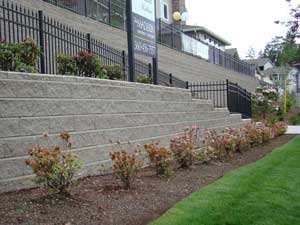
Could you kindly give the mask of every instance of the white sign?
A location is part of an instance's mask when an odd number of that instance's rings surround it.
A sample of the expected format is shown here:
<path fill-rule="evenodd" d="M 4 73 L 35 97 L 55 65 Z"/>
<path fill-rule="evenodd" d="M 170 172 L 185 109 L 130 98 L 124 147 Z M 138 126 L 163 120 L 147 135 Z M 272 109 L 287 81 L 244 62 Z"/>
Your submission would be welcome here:
<path fill-rule="evenodd" d="M 150 20 L 154 22 L 155 22 L 155 0 L 132 0 L 132 12 L 137 14 Z"/>

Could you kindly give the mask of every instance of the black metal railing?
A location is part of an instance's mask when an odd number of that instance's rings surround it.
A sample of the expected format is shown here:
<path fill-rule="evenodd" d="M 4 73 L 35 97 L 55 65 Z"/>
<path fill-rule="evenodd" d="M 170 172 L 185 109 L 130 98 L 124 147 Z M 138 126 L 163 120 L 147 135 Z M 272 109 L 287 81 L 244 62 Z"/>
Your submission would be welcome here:
<path fill-rule="evenodd" d="M 125 30 L 126 26 L 125 27 L 126 22 L 125 9 L 126 9 L 124 0 L 42 0 L 44 1 L 66 9 L 76 13 L 96 20 L 118 28 Z"/>
<path fill-rule="evenodd" d="M 167 24 L 159 19 L 157 21 L 157 37 L 158 43 L 174 49 L 206 60 L 211 63 L 222 66 L 224 68 L 248 75 L 254 76 L 256 67 L 241 60 L 239 60 L 219 49 L 209 45 L 202 41 L 189 36 L 182 32 L 179 26 Z M 126 12 L 125 14 L 126 6 L 125 0 L 42 0 L 44 1 L 69 10 L 78 14 L 88 17 L 117 28 L 125 30 L 126 28 Z M 190 48 L 190 43 L 192 42 L 194 47 Z"/>
<path fill-rule="evenodd" d="M 56 58 L 58 54 L 62 53 L 68 55 L 75 55 L 81 51 L 87 51 L 95 54 L 100 58 L 102 65 L 110 65 L 114 64 L 121 65 L 126 76 L 128 71 L 128 57 L 125 51 L 118 50 L 107 45 L 101 41 L 94 38 L 88 33 L 84 33 L 57 21 L 46 15 L 44 15 L 42 11 L 30 10 L 13 3 L 2 1 L 0 4 L 0 40 L 4 40 L 9 43 L 16 43 L 20 42 L 26 38 L 32 38 L 39 46 L 42 52 L 36 69 L 41 73 L 54 74 L 58 73 Z M 168 73 L 158 70 L 158 80 L 160 85 L 174 86 L 178 87 L 185 88 L 184 82 L 177 78 L 171 76 L 171 80 Z M 146 75 L 151 77 L 153 75 L 152 64 L 148 64 L 135 59 L 135 73 L 138 75 Z M 58 1 L 51 1 L 60 4 L 71 1 L 56 0 Z M 79 8 L 74 8 L 74 10 L 79 10 Z"/>
<path fill-rule="evenodd" d="M 226 80 L 227 81 L 204 82 L 188 83 L 188 87 L 191 91 L 193 98 L 202 99 L 208 99 L 212 100 L 214 107 L 219 108 L 226 108 L 226 106 L 231 113 L 240 113 L 243 118 L 251 118 L 252 114 L 252 110 L 251 105 L 252 105 L 251 98 L 251 93 L 237 84 Z"/>

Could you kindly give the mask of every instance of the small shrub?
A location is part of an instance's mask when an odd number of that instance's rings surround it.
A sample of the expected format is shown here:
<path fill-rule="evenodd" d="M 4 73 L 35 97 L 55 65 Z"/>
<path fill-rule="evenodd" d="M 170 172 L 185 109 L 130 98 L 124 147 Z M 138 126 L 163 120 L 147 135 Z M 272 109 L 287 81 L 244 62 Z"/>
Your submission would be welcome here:
<path fill-rule="evenodd" d="M 136 79 L 137 82 L 140 83 L 148 84 L 152 84 L 152 78 L 146 75 L 138 75 Z"/>
<path fill-rule="evenodd" d="M 286 109 L 288 113 L 296 104 L 296 98 L 295 93 L 287 93 L 286 102 Z"/>
<path fill-rule="evenodd" d="M 60 193 L 66 193 L 66 189 L 74 182 L 73 176 L 74 177 L 75 170 L 81 167 L 76 155 L 72 153 L 63 153 L 60 149 L 64 150 L 71 147 L 70 136 L 68 132 L 63 132 L 59 135 L 62 140 L 62 147 L 57 146 L 52 149 L 48 147 L 35 146 L 28 150 L 28 154 L 30 155 L 30 158 L 26 160 L 26 164 L 31 167 L 36 176 L 35 182 L 39 184 L 43 184 L 46 188 L 50 189 L 54 189 Z M 46 138 L 49 137 L 45 134 Z"/>
<path fill-rule="evenodd" d="M 278 122 L 277 118 L 273 117 L 271 118 L 269 118 L 267 122 L 267 124 L 271 124 L 272 125 L 276 123 L 277 122 Z"/>
<path fill-rule="evenodd" d="M 22 63 L 18 63 L 17 62 L 15 71 L 19 72 L 32 73 L 36 73 L 37 71 L 35 68 L 35 67 Z"/>
<path fill-rule="evenodd" d="M 221 158 L 225 156 L 225 149 L 221 142 L 221 141 L 218 136 L 217 131 L 214 129 L 209 129 L 211 130 L 206 130 L 205 135 L 204 143 L 206 148 L 205 147 L 204 156 L 205 160 L 208 161 L 215 159 Z"/>
<path fill-rule="evenodd" d="M 38 60 L 41 53 L 40 50 L 36 44 L 32 39 L 28 38 L 26 39 L 20 43 L 19 51 L 19 55 L 21 63 L 25 64 L 29 66 L 35 66 Z"/>
<path fill-rule="evenodd" d="M 231 151 L 236 151 L 242 153 L 250 149 L 250 143 L 245 134 L 246 132 L 245 128 L 226 128 L 223 133 L 227 133 L 232 136 L 230 138 L 232 143 L 231 144 Z"/>
<path fill-rule="evenodd" d="M 257 146 L 263 143 L 263 140 L 261 134 L 261 130 L 259 129 L 257 129 L 257 127 L 255 123 L 251 123 L 251 124 L 246 125 L 245 134 L 250 143 L 251 147 Z"/>
<path fill-rule="evenodd" d="M 3 42 L 5 41 L 0 42 L 0 69 L 6 71 L 32 72 L 36 72 L 35 69 L 36 64 L 40 55 L 40 51 L 39 49 L 33 40 L 28 38 L 29 39 L 26 39 L 20 43 L 9 43 Z"/>
<path fill-rule="evenodd" d="M 287 124 L 283 122 L 278 122 L 275 124 L 270 126 L 270 127 L 272 130 L 273 136 L 276 137 L 280 136 L 284 134 L 285 134 L 285 133 L 287 129 Z"/>
<path fill-rule="evenodd" d="M 283 114 L 278 116 L 278 121 L 282 122 L 285 121 L 285 115 Z"/>
<path fill-rule="evenodd" d="M 103 74 L 107 79 L 116 80 L 123 80 L 124 78 L 124 72 L 122 66 L 121 66 L 117 64 L 115 65 L 110 65 L 102 66 L 102 70 Z"/>
<path fill-rule="evenodd" d="M 144 145 L 144 147 L 147 153 L 151 163 L 152 163 L 156 170 L 157 175 L 168 176 L 170 173 L 170 165 L 172 158 L 173 154 L 172 151 L 166 148 L 162 147 L 160 147 L 158 143 L 151 143 L 153 144 L 148 144 Z"/>
<path fill-rule="evenodd" d="M 297 115 L 293 115 L 295 116 L 292 116 L 290 120 L 291 120 L 291 124 L 294 125 L 298 125 L 300 120 L 299 116 Z"/>
<path fill-rule="evenodd" d="M 138 153 L 136 150 L 135 152 L 131 154 L 124 150 L 120 151 L 110 152 L 111 159 L 113 162 L 113 170 L 115 175 L 117 179 L 120 179 L 123 184 L 124 189 L 130 189 L 132 185 L 132 184 L 136 178 L 137 172 L 140 167 L 141 167 L 142 161 L 138 159 Z"/>
<path fill-rule="evenodd" d="M 75 57 L 74 55 L 74 59 L 77 69 L 78 75 L 88 77 L 97 77 L 102 74 L 100 63 L 100 59 L 95 55 L 92 53 L 91 53 L 84 51 L 80 51 Z"/>
<path fill-rule="evenodd" d="M 0 69 L 6 71 L 15 71 L 16 65 L 16 63 L 18 60 L 17 54 L 18 50 L 18 45 L 4 43 L 0 43 Z"/>
<path fill-rule="evenodd" d="M 253 114 L 256 115 L 261 115 L 263 120 L 267 119 L 266 118 L 267 113 L 269 113 L 275 111 L 278 99 L 278 94 L 277 90 L 273 87 L 270 87 L 267 86 L 263 87 L 258 87 L 256 90 L 255 94 L 252 95 L 252 104 Z"/>
<path fill-rule="evenodd" d="M 77 70 L 75 62 L 73 57 L 71 56 L 66 55 L 62 54 L 58 54 L 58 55 L 56 59 L 58 66 L 58 73 L 62 75 L 75 75 L 77 74 Z"/>
<path fill-rule="evenodd" d="M 193 163 L 193 159 L 194 159 L 196 155 L 195 151 L 197 144 L 197 140 L 198 128 L 195 126 L 190 128 L 186 128 L 185 131 L 184 135 L 180 135 L 176 136 L 173 138 L 171 140 L 170 148 L 173 153 L 175 159 L 181 168 L 189 168 Z"/>
<path fill-rule="evenodd" d="M 267 143 L 273 138 L 272 129 L 270 127 L 264 126 L 259 129 L 261 129 L 262 141 L 263 143 Z"/>

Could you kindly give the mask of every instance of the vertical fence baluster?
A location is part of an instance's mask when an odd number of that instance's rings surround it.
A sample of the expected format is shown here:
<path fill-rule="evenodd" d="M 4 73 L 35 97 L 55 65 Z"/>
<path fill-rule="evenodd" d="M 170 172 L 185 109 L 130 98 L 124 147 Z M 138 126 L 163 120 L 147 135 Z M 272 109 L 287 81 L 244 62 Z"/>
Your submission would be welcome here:
<path fill-rule="evenodd" d="M 45 42 L 44 35 L 44 20 L 43 11 L 39 10 L 38 12 L 39 18 L 39 40 L 40 38 L 39 47 L 41 52 L 40 56 L 41 66 L 41 71 L 39 71 L 43 74 L 45 74 L 45 57 L 44 52 L 45 54 L 44 47 Z"/>

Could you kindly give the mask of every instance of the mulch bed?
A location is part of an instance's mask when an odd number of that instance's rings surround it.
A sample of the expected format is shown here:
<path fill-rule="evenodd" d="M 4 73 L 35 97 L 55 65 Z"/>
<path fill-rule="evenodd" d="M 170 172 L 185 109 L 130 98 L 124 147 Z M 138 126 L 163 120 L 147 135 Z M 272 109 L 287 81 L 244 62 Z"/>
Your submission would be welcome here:
<path fill-rule="evenodd" d="M 132 190 L 122 190 L 112 175 L 84 178 L 75 186 L 71 188 L 72 198 L 63 197 L 53 194 L 50 195 L 43 189 L 38 188 L 8 193 L 0 195 L 0 224 L 11 225 L 9 224 L 19 225 L 54 224 L 61 225 L 66 224 L 77 225 L 109 225 L 113 224 L 120 225 L 139 225 L 146 224 L 161 215 L 178 201 L 200 188 L 220 178 L 227 172 L 239 167 L 256 161 L 264 156 L 275 148 L 289 141 L 294 135 L 284 135 L 274 140 L 270 143 L 262 147 L 257 147 L 243 154 L 236 153 L 233 157 L 223 162 L 218 161 L 207 164 L 202 164 L 196 165 L 187 170 L 178 169 L 170 178 L 160 178 L 155 175 L 154 171 L 149 168 L 144 169 L 139 173 L 139 177 Z"/>

